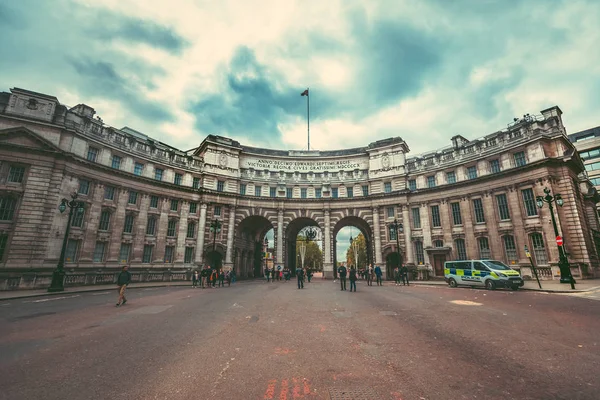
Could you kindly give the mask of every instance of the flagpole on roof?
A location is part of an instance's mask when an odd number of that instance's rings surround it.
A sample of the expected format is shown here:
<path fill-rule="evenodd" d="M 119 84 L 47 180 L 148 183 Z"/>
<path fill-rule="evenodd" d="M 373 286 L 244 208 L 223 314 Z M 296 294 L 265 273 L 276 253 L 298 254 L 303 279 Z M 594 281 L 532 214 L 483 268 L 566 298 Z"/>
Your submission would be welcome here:
<path fill-rule="evenodd" d="M 309 108 L 310 110 L 309 103 L 309 90 L 308 87 L 303 93 L 302 91 L 301 96 L 306 96 L 307 98 L 307 124 L 308 142 L 308 151 L 310 151 L 310 115 Z"/>

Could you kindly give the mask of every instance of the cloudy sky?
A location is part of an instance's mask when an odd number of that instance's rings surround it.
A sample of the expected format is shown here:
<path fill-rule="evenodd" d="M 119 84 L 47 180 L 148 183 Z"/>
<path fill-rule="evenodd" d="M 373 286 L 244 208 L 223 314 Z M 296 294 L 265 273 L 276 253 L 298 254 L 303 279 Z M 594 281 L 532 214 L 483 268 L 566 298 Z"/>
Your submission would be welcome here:
<path fill-rule="evenodd" d="M 409 145 L 412 155 L 448 145 L 455 133 L 473 139 L 506 127 L 512 118 L 557 104 L 562 108 L 569 133 L 600 125 L 600 49 L 600 2 L 593 0 L 451 0 L 391 1 L 315 0 L 172 0 L 5 0 L 0 2 L 0 91 L 20 87 L 57 96 L 62 103 L 72 106 L 82 102 L 92 106 L 107 124 L 117 127 L 129 126 L 184 150 L 194 147 L 209 133 L 233 137 L 245 144 L 282 149 L 306 149 L 306 98 L 299 94 L 310 86 L 311 116 L 311 147 L 320 150 L 363 146 L 382 137 L 401 136 Z"/>

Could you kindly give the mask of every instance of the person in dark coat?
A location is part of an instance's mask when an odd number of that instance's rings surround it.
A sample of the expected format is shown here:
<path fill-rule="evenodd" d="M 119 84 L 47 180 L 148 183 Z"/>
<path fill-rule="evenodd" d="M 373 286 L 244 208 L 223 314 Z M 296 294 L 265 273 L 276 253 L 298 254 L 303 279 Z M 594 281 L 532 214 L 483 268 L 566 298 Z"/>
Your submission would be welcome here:
<path fill-rule="evenodd" d="M 350 270 L 349 276 L 350 284 L 350 289 L 351 293 L 353 290 L 352 290 L 354 287 L 354 292 L 356 292 L 356 282 L 358 278 L 356 269 L 352 266 Z"/>
<path fill-rule="evenodd" d="M 199 278 L 199 274 L 197 270 L 195 270 L 192 275 L 192 287 L 195 288 L 197 287 Z"/>
<path fill-rule="evenodd" d="M 376 265 L 374 271 L 376 278 L 377 284 L 378 286 L 382 286 L 382 271 L 379 265 Z"/>
<path fill-rule="evenodd" d="M 304 270 L 300 267 L 299 266 L 296 270 L 297 279 L 298 285 L 298 289 L 300 289 L 304 287 Z"/>
<path fill-rule="evenodd" d="M 119 294 L 118 302 L 116 304 L 117 308 L 118 307 L 125 304 L 127 300 L 125 296 L 125 292 L 126 288 L 131 281 L 131 274 L 128 270 L 128 266 L 124 265 L 122 269 L 117 278 L 117 282 Z"/>
<path fill-rule="evenodd" d="M 402 266 L 400 272 L 401 270 L 401 278 L 404 286 L 405 285 L 409 285 L 409 271 L 407 266 Z"/>
<path fill-rule="evenodd" d="M 344 291 L 346 290 L 346 282 L 347 270 L 345 266 L 344 265 L 340 265 L 338 268 L 338 275 L 340 280 L 341 290 Z"/>

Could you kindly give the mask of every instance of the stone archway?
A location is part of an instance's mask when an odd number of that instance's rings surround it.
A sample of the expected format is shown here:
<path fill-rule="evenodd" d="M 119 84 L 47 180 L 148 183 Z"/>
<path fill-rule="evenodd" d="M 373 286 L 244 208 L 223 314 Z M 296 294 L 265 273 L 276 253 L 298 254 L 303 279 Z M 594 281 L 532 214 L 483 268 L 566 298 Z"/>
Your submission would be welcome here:
<path fill-rule="evenodd" d="M 284 245 L 286 250 L 285 253 L 285 264 L 292 272 L 295 275 L 298 259 L 296 246 L 297 240 L 296 241 L 298 235 L 301 230 L 307 227 L 317 227 L 320 232 L 322 227 L 319 227 L 318 223 L 312 219 L 307 217 L 300 217 L 293 220 L 287 225 L 285 233 L 285 241 Z"/>
<path fill-rule="evenodd" d="M 402 265 L 404 258 L 401 248 L 399 253 L 395 248 L 390 247 L 386 247 L 383 252 L 383 257 L 385 260 L 385 266 L 386 276 L 388 280 L 394 280 L 394 269 L 398 266 Z"/>
<path fill-rule="evenodd" d="M 220 244 L 216 244 L 208 248 L 205 251 L 204 259 L 206 260 L 208 265 L 212 268 L 220 269 L 223 267 L 223 263 L 225 256 L 225 251 L 224 247 Z"/>
<path fill-rule="evenodd" d="M 236 251 L 240 251 L 241 259 L 237 262 L 240 266 L 240 271 L 239 276 L 247 278 L 263 276 L 263 242 L 268 231 L 274 228 L 272 223 L 265 217 L 257 215 L 253 215 L 245 218 L 237 224 L 235 235 L 235 247 Z"/>
<path fill-rule="evenodd" d="M 340 219 L 335 225 L 332 233 L 333 243 L 332 249 L 333 259 L 333 274 L 336 279 L 337 277 L 337 233 L 343 228 L 349 226 L 357 228 L 365 238 L 367 250 L 367 265 L 373 264 L 374 254 L 372 229 L 366 221 L 360 217 L 354 216 L 347 216 Z"/>

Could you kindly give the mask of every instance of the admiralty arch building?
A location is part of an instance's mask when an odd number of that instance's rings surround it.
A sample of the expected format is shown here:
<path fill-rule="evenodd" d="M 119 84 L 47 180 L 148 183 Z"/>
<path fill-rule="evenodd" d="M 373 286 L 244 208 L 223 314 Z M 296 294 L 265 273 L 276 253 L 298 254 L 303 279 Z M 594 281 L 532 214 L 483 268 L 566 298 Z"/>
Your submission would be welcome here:
<path fill-rule="evenodd" d="M 297 235 L 304 227 L 314 226 L 322 240 L 324 276 L 335 276 L 336 235 L 342 227 L 356 226 L 366 238 L 369 263 L 379 264 L 388 276 L 399 251 L 402 263 L 414 268 L 424 265 L 443 277 L 443 263 L 448 260 L 493 258 L 521 269 L 524 275 L 530 275 L 526 245 L 534 262 L 551 277 L 557 277 L 559 254 L 548 205 L 536 207 L 536 196 L 545 196 L 544 189 L 561 194 L 565 205 L 554 210 L 574 277 L 592 276 L 599 270 L 600 230 L 596 208 L 600 198 L 587 178 L 581 158 L 569 140 L 557 106 L 517 119 L 501 129 L 475 140 L 449 135 L 447 146 L 421 155 L 410 155 L 409 144 L 397 137 L 366 143 L 364 147 L 329 151 L 299 151 L 249 147 L 227 137 L 208 135 L 197 148 L 179 150 L 127 127 L 118 130 L 104 123 L 89 105 L 65 106 L 55 97 L 18 88 L 0 94 L 0 280 L 35 274 L 49 276 L 58 263 L 69 218 L 57 208 L 75 192 L 85 208 L 73 213 L 66 242 L 65 269 L 70 272 L 118 270 L 121 264 L 131 265 L 131 271 L 188 271 L 210 262 L 226 268 L 235 268 L 239 278 L 260 276 L 265 234 L 273 228 L 275 242 L 270 244 L 275 264 L 295 268 Z M 404 228 L 396 231 L 394 220 Z"/>

